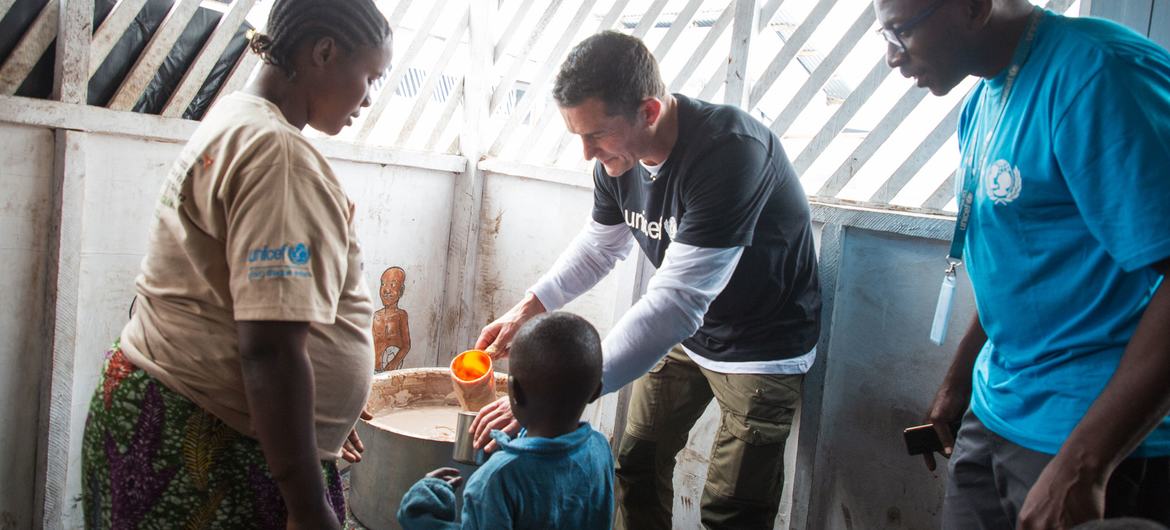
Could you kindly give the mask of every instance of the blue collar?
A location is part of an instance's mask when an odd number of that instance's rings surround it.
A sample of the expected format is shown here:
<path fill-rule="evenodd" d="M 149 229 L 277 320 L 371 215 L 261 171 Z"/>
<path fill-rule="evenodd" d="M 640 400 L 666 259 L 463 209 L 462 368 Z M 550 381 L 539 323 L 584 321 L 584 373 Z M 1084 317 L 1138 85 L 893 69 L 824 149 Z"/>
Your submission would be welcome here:
<path fill-rule="evenodd" d="M 522 429 L 516 438 L 512 438 L 507 434 L 498 430 L 491 431 L 491 435 L 503 450 L 509 453 L 534 455 L 547 457 L 558 456 L 572 452 L 584 444 L 592 434 L 593 430 L 587 422 L 580 422 L 579 427 L 573 431 L 554 438 L 528 437 L 526 429 Z"/>

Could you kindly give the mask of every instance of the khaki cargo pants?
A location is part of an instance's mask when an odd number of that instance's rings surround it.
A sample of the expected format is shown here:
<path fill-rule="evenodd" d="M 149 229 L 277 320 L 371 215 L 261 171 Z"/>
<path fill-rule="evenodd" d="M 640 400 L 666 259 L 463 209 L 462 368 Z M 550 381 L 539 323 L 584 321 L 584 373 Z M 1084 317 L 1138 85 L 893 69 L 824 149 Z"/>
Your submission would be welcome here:
<path fill-rule="evenodd" d="M 721 413 L 720 426 L 712 447 L 707 479 L 701 502 L 701 517 L 704 528 L 772 529 L 778 509 L 784 481 L 783 460 L 785 444 L 799 400 L 803 375 L 722 374 L 703 369 L 692 361 L 677 345 L 670 353 L 645 375 L 635 381 L 628 411 L 625 433 L 620 442 L 616 466 L 617 528 L 631 530 L 670 529 L 673 500 L 673 473 L 677 454 L 685 445 L 689 432 L 712 398 L 717 400 Z"/>

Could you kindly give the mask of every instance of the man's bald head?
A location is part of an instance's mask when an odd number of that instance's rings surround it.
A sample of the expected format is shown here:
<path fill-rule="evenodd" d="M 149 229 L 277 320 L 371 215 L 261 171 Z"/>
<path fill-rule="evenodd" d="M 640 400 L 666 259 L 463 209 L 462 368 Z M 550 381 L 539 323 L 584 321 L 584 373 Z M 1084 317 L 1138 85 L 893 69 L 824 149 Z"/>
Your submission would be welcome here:
<path fill-rule="evenodd" d="M 381 282 L 388 282 L 395 281 L 400 284 L 404 282 L 405 278 L 405 270 L 399 267 L 390 267 L 384 271 L 381 277 Z"/>

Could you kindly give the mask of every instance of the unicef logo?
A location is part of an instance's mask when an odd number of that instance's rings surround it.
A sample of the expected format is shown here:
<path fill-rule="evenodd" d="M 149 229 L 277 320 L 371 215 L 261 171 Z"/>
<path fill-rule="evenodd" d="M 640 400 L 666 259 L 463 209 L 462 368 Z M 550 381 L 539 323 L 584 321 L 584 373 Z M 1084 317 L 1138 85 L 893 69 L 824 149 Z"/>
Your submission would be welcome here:
<path fill-rule="evenodd" d="M 984 173 L 983 187 L 989 199 L 998 205 L 1005 205 L 1012 202 L 1020 196 L 1022 182 L 1019 169 L 1012 167 L 1010 163 L 1002 159 L 995 162 L 989 170 Z"/>
<path fill-rule="evenodd" d="M 677 232 L 677 223 L 676 218 L 672 216 L 666 220 L 664 224 L 664 228 L 671 240 L 674 240 L 675 236 Z"/>
<path fill-rule="evenodd" d="M 294 264 L 303 265 L 309 262 L 311 255 L 308 246 L 303 243 L 298 243 L 289 250 L 288 259 Z"/>

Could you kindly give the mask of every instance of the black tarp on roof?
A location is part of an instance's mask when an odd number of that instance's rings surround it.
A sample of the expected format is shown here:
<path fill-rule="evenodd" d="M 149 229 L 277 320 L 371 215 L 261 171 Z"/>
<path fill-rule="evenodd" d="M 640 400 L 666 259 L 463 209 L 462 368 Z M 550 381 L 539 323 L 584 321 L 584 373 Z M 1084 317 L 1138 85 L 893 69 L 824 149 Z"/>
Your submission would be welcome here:
<path fill-rule="evenodd" d="M 172 8 L 175 0 L 148 0 L 89 81 L 88 104 L 103 106 L 109 102 Z M 159 114 L 223 16 L 220 11 L 199 7 L 133 108 L 135 112 Z M 245 32 L 252 27 L 245 22 L 236 32 L 183 115 L 186 119 L 200 119 L 246 48 Z M 49 0 L 17 0 L 0 22 L 0 57 L 6 60 Z M 17 96 L 47 98 L 52 93 L 55 46 L 51 45 L 16 92 Z M 95 0 L 94 32 L 114 8 L 117 0 Z"/>

